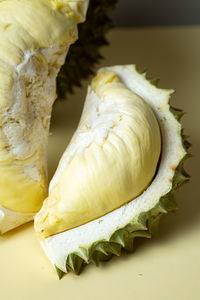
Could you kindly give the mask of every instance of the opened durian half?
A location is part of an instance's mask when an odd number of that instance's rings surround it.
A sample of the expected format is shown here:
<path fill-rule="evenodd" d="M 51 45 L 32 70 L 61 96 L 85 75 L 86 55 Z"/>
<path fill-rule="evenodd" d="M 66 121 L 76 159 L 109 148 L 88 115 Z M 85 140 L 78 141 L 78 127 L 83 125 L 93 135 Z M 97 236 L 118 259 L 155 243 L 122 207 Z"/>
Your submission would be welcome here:
<path fill-rule="evenodd" d="M 159 89 L 146 79 L 145 75 L 138 72 L 134 65 L 127 65 L 103 68 L 99 71 L 89 87 L 85 104 L 79 125 L 62 157 L 56 172 L 50 184 L 48 197 L 45 201 L 42 208 L 35 218 L 35 229 L 44 250 L 60 277 L 69 270 L 79 273 L 82 266 L 92 261 L 98 264 L 99 261 L 108 259 L 114 254 L 119 256 L 122 248 L 132 249 L 134 237 L 149 237 L 156 230 L 160 216 L 168 211 L 176 209 L 176 205 L 173 199 L 173 191 L 184 182 L 188 180 L 188 176 L 181 167 L 183 159 L 187 156 L 188 142 L 183 140 L 181 125 L 178 121 L 182 111 L 171 108 L 169 104 L 169 100 L 172 90 Z"/>
<path fill-rule="evenodd" d="M 77 40 L 78 36 L 77 24 L 84 21 L 89 1 L 85 0 L 80 1 L 28 0 L 9 0 L 0 2 L 0 232 L 3 233 L 32 219 L 34 214 L 40 209 L 43 201 L 47 195 L 47 170 L 46 166 L 48 133 L 52 106 L 56 97 L 56 77 L 65 60 L 70 45 Z"/>
<path fill-rule="evenodd" d="M 113 26 L 109 14 L 116 5 L 116 0 L 99 1 L 95 0 L 79 0 L 75 1 L 65 0 L 8 0 L 0 2 L 0 89 L 1 93 L 0 98 L 0 234 L 16 227 L 33 219 L 33 215 L 39 210 L 47 194 L 46 149 L 52 105 L 57 96 L 62 99 L 68 92 L 72 92 L 73 86 L 81 84 L 81 80 L 93 72 L 93 67 L 100 60 L 99 48 L 107 43 L 105 33 Z M 69 46 L 78 39 L 78 30 L 80 39 L 69 49 Z M 84 23 L 87 11 L 87 19 Z"/>

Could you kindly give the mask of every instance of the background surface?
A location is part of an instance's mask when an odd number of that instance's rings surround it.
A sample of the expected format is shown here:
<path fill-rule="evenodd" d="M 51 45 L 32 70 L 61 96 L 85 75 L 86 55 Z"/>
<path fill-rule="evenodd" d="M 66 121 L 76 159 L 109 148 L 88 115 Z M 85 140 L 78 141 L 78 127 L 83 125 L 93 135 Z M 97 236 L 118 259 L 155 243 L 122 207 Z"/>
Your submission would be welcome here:
<path fill-rule="evenodd" d="M 117 8 L 113 16 L 116 26 L 138 26 L 171 25 L 179 25 L 200 24 L 200 0 L 118 0 Z"/>

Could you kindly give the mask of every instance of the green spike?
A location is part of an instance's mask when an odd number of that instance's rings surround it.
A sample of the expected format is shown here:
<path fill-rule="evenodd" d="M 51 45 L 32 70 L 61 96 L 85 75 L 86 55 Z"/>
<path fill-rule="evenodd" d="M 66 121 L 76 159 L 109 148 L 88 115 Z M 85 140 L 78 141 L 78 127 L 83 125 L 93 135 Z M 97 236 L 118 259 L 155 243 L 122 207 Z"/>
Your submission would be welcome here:
<path fill-rule="evenodd" d="M 60 280 L 62 278 L 65 273 L 61 270 L 55 265 L 54 265 L 56 272 Z"/>
<path fill-rule="evenodd" d="M 141 217 L 143 216 L 138 217 L 138 216 L 135 218 L 128 224 L 126 226 L 124 229 L 128 232 L 135 232 L 137 230 L 144 230 L 148 229 L 146 227 L 146 218 Z"/>
<path fill-rule="evenodd" d="M 147 76 L 147 72 L 145 72 L 141 75 L 146 79 Z"/>
<path fill-rule="evenodd" d="M 176 211 L 178 208 L 177 204 L 172 193 L 168 193 L 167 195 L 162 198 L 161 199 L 160 201 L 166 210 L 167 212 Z"/>
<path fill-rule="evenodd" d="M 134 238 L 138 237 L 151 238 L 151 235 L 148 230 L 142 231 L 143 230 L 140 230 L 136 231 L 131 234 Z"/>
<path fill-rule="evenodd" d="M 188 180 L 190 179 L 190 175 L 188 174 L 184 168 L 183 164 L 181 164 L 178 169 L 179 171 L 180 172 L 181 172 L 186 179 L 187 180 Z"/>
<path fill-rule="evenodd" d="M 160 78 L 153 78 L 155 79 L 150 79 L 149 82 L 153 85 L 157 87 L 158 84 L 160 80 Z"/>
<path fill-rule="evenodd" d="M 92 256 L 91 257 L 91 262 L 93 263 L 97 266 L 99 266 L 99 260 L 100 262 L 99 257 L 99 252 L 95 251 L 94 251 Z"/>
<path fill-rule="evenodd" d="M 102 262 L 105 261 L 103 262 L 110 260 L 111 256 L 111 255 L 108 254 L 106 255 L 101 252 L 97 251 L 95 251 L 92 256 L 91 261 L 92 262 L 97 266 L 99 266 L 99 264 L 102 260 Z"/>
<path fill-rule="evenodd" d="M 184 157 L 183 157 L 178 167 L 177 168 L 178 170 L 182 170 L 183 169 L 182 165 L 183 167 L 183 164 L 185 161 L 186 160 L 189 158 L 193 157 L 193 155 L 191 153 L 187 152 L 186 153 Z M 191 175 L 187 174 L 188 178 L 190 178 L 190 176 Z"/>
<path fill-rule="evenodd" d="M 80 247 L 79 247 L 78 251 L 75 252 L 75 254 L 81 258 L 88 264 L 89 262 L 89 252 L 88 248 Z"/>
<path fill-rule="evenodd" d="M 83 259 L 78 256 L 74 254 L 70 254 L 67 259 L 67 269 L 69 269 L 69 270 L 74 272 L 77 275 L 79 275 L 81 270 L 81 268 L 83 264 Z"/>
<path fill-rule="evenodd" d="M 159 228 L 160 216 L 162 215 L 159 215 L 155 217 L 150 219 L 149 220 L 149 231 L 151 235 L 152 236 L 156 236 L 158 233 Z"/>
<path fill-rule="evenodd" d="M 146 67 L 145 69 L 137 70 L 138 73 L 142 75 L 145 75 L 146 77 L 147 69 Z"/>
<path fill-rule="evenodd" d="M 106 242 L 100 242 L 102 243 L 98 243 L 95 247 L 95 250 L 100 252 L 107 256 L 108 254 L 108 252 L 106 250 Z"/>
<path fill-rule="evenodd" d="M 188 135 L 183 134 L 183 133 L 182 131 L 182 139 L 185 140 L 189 139 L 191 137 Z"/>
<path fill-rule="evenodd" d="M 135 231 L 132 233 L 128 233 L 130 234 L 126 237 L 125 241 L 125 245 L 124 249 L 129 252 L 132 252 L 133 250 L 134 243 L 134 239 L 137 237 L 147 238 L 151 238 L 151 235 L 149 231 L 145 230 L 137 230 L 139 231 Z"/>
<path fill-rule="evenodd" d="M 173 181 L 173 185 L 175 189 L 179 188 L 180 186 L 189 181 L 189 175 L 186 175 L 181 172 L 182 171 L 177 170 L 176 169 L 175 174 Z"/>
<path fill-rule="evenodd" d="M 183 116 L 185 113 L 183 110 L 170 106 L 170 110 L 178 121 L 180 121 L 180 120 Z"/>
<path fill-rule="evenodd" d="M 184 134 L 184 130 L 182 129 L 181 133 L 182 141 L 184 147 L 187 153 L 185 157 L 184 156 L 184 160 L 190 157 L 192 157 L 192 156 L 188 151 L 188 150 L 191 146 L 191 143 L 188 141 L 189 137 L 189 136 Z"/>
<path fill-rule="evenodd" d="M 120 245 L 116 243 L 112 243 L 112 242 L 108 244 L 109 246 L 109 251 L 112 255 L 113 254 L 117 256 L 120 256 L 121 254 L 121 245 Z"/>
<path fill-rule="evenodd" d="M 136 221 L 134 217 L 133 222 L 136 222 L 137 226 L 137 230 L 147 230 L 146 222 L 147 220 L 147 216 L 145 212 L 141 214 L 137 217 L 137 219 Z"/>
<path fill-rule="evenodd" d="M 183 143 L 186 150 L 190 148 L 192 144 L 187 140 L 185 140 L 187 139 L 183 140 Z M 188 153 L 187 155 L 189 155 L 188 158 L 191 157 L 192 157 L 192 155 Z"/>
<path fill-rule="evenodd" d="M 99 251 L 98 257 L 99 255 L 99 262 L 104 262 L 109 261 L 112 257 L 112 255 L 110 254 L 106 255 L 100 252 Z"/>
<path fill-rule="evenodd" d="M 160 201 L 157 207 L 158 212 L 162 214 L 166 214 L 167 212 L 167 211 L 164 206 Z"/>
<path fill-rule="evenodd" d="M 124 249 L 129 252 L 132 252 L 133 250 L 133 245 L 134 237 L 130 235 L 125 239 L 125 242 Z"/>
<path fill-rule="evenodd" d="M 111 237 L 111 241 L 116 243 L 122 246 L 123 248 L 125 245 L 124 236 L 126 232 L 127 235 L 127 231 L 123 230 L 125 229 L 121 229 L 117 231 L 116 231 L 114 235 Z"/>
<path fill-rule="evenodd" d="M 75 254 L 70 254 L 67 258 L 67 264 L 66 262 L 67 269 L 74 272 L 75 274 L 74 262 L 72 258 L 74 255 Z"/>

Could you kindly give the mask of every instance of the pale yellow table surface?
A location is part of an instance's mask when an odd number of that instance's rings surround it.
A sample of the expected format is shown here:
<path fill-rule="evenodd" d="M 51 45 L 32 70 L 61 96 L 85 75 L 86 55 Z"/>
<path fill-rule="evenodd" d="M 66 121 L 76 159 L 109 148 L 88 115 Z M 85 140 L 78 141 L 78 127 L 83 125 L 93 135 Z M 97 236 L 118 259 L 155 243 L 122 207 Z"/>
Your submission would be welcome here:
<path fill-rule="evenodd" d="M 117 30 L 108 35 L 111 45 L 102 51 L 106 58 L 101 65 L 135 63 L 140 68 L 148 67 L 150 75 L 161 78 L 159 86 L 165 88 L 174 88 L 176 92 L 172 99 L 173 105 L 184 109 L 187 113 L 182 122 L 193 143 L 192 151 L 195 157 L 186 163 L 187 171 L 192 175 L 191 183 L 184 186 L 177 196 L 180 209 L 176 214 L 170 214 L 162 218 L 159 237 L 153 239 L 136 242 L 135 253 L 116 258 L 98 268 L 93 265 L 88 266 L 80 276 L 69 274 L 59 281 L 53 269 L 39 245 L 34 234 L 32 223 L 24 226 L 0 238 L 0 300 L 50 300 L 54 299 L 63 300 L 71 299 L 94 300 L 106 299 L 163 300 L 200 300 L 200 174 L 200 161 L 199 157 L 200 147 L 200 27 L 172 28 L 131 29 Z M 52 133 L 49 144 L 49 159 L 50 177 L 55 169 L 60 156 L 78 123 L 86 90 L 86 85 L 82 90 L 78 89 L 75 96 L 69 98 L 67 102 L 59 103 L 54 107 Z"/>

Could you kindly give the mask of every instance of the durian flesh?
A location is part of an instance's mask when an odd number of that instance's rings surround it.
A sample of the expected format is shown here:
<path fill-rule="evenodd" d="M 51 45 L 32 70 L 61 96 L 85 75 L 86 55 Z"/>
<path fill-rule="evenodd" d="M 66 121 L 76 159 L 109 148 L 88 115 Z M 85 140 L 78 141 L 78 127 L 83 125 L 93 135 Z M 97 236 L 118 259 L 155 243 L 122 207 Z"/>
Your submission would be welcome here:
<path fill-rule="evenodd" d="M 100 72 L 93 80 L 91 86 L 88 90 L 88 94 L 80 123 L 73 137 L 62 158 L 56 173 L 50 184 L 49 197 L 45 202 L 41 211 L 37 216 L 36 221 L 36 229 L 42 236 L 47 237 L 53 234 L 76 227 L 104 215 L 128 202 L 139 195 L 147 188 L 155 173 L 160 153 L 161 143 L 159 127 L 153 112 L 149 105 L 132 91 L 125 86 L 115 72 L 109 71 Z"/>
<path fill-rule="evenodd" d="M 181 126 L 171 111 L 169 100 L 172 90 L 159 89 L 146 79 L 145 74 L 140 74 L 133 65 L 107 67 L 101 69 L 89 88 L 85 106 L 79 126 L 60 162 L 58 169 L 50 185 L 49 195 L 42 208 L 35 218 L 35 229 L 39 236 L 43 248 L 59 275 L 69 270 L 79 273 L 82 263 L 97 262 L 102 259 L 106 259 L 112 254 L 119 255 L 121 247 L 131 248 L 134 236 L 144 236 L 148 237 L 156 226 L 161 215 L 166 212 L 172 210 L 176 207 L 172 197 L 173 190 L 188 179 L 187 175 L 177 168 L 187 153 L 183 145 L 181 133 Z M 141 142 L 138 160 L 145 158 L 145 149 L 152 158 L 151 162 L 138 167 L 138 162 L 134 157 L 137 143 L 133 143 L 134 147 L 129 147 L 133 139 L 131 122 L 123 123 L 133 112 L 131 101 L 144 105 L 145 122 L 138 122 L 137 117 L 135 120 L 140 133 L 138 137 Z M 132 168 L 148 179 L 142 184 L 140 188 L 132 198 L 129 193 L 136 187 L 131 186 L 130 174 Z M 106 101 L 108 105 L 108 114 L 101 120 L 100 116 Z M 76 196 L 77 192 L 74 187 L 79 191 L 81 198 L 68 204 L 69 200 Z M 85 207 L 89 207 L 94 214 L 90 214 L 88 222 L 82 215 L 89 213 Z M 144 145 L 148 142 L 144 137 L 146 130 L 151 137 L 149 146 Z M 157 166 L 160 150 L 160 132 L 161 132 L 162 146 L 159 163 Z M 116 201 L 116 207 L 109 207 L 108 199 L 112 204 Z M 100 210 L 105 212 L 99 218 L 96 212 Z M 112 211 L 107 213 L 103 210 L 106 206 Z M 93 189 L 89 188 L 93 179 L 95 183 Z M 85 197 L 86 193 L 90 197 L 89 205 Z M 120 135 L 114 131 L 124 128 Z M 108 152 L 111 165 L 105 158 Z M 73 164 L 77 168 L 77 172 L 70 168 Z M 93 125 L 93 134 L 87 134 Z M 125 198 L 119 205 L 118 198 Z M 114 146 L 109 143 L 109 137 L 113 142 Z M 78 182 L 84 191 L 79 190 Z M 73 221 L 77 211 L 76 223 Z M 102 108 L 96 105 L 101 102 Z M 83 183 L 79 180 L 80 173 Z M 136 166 L 131 165 L 134 160 Z M 119 173 L 116 168 L 119 164 Z M 137 115 L 138 106 L 135 107 Z M 105 198 L 102 197 L 105 190 Z M 149 169 L 151 175 L 148 177 Z M 69 187 L 66 178 L 70 183 Z M 86 137 L 81 139 L 81 135 Z M 140 180 L 136 182 L 140 185 Z"/>
<path fill-rule="evenodd" d="M 69 47 L 78 37 L 77 24 L 84 20 L 89 0 L 76 1 L 48 0 L 7 0 L 0 2 L 0 229 L 2 233 L 32 219 L 34 214 L 39 210 L 47 194 L 47 188 L 46 151 L 52 105 L 56 97 L 56 77 L 65 59 Z"/>

